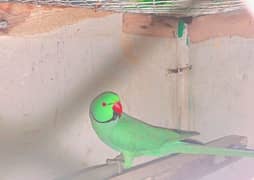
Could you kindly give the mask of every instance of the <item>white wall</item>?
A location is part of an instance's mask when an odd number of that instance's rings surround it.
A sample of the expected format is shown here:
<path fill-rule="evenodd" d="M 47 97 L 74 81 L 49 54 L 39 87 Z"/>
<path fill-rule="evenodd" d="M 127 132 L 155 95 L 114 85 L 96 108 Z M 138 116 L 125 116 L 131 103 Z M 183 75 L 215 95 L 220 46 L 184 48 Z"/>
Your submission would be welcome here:
<path fill-rule="evenodd" d="M 175 107 L 175 76 L 167 74 L 167 68 L 175 68 L 176 54 L 176 42 L 172 39 L 135 36 L 121 33 L 121 14 L 106 17 L 83 21 L 75 25 L 65 27 L 57 31 L 46 34 L 27 37 L 0 37 L 0 134 L 1 152 L 0 175 L 1 179 L 50 179 L 74 170 L 105 162 L 105 158 L 112 158 L 118 154 L 99 141 L 91 128 L 87 113 L 89 104 L 94 96 L 105 90 L 114 90 L 120 94 L 126 112 L 152 124 L 168 127 L 175 127 L 176 112 Z M 206 141 L 230 134 L 240 134 L 248 137 L 250 146 L 254 148 L 253 117 L 252 109 L 253 105 L 254 79 L 254 64 L 252 60 L 254 56 L 254 40 L 232 37 L 234 38 L 219 38 L 191 45 L 190 57 L 193 68 L 191 72 L 191 104 L 191 119 L 194 123 L 197 130 L 201 132 L 200 139 Z M 245 173 L 249 179 L 252 175 L 253 160 L 247 159 L 208 177 L 208 179 L 243 178 Z"/>
<path fill-rule="evenodd" d="M 232 134 L 242 135 L 248 137 L 250 147 L 254 149 L 254 133 L 253 129 L 254 121 L 254 112 L 253 114 L 254 100 L 254 40 L 237 37 L 227 37 L 223 38 L 218 38 L 191 45 L 190 56 L 193 67 L 191 74 L 191 118 L 194 123 L 196 128 L 201 134 L 200 139 L 206 141 L 216 139 L 216 138 Z M 205 178 L 205 180 L 216 179 L 251 180 L 254 176 L 253 169 L 254 163 L 254 159 L 244 159 L 212 175 Z"/>
<path fill-rule="evenodd" d="M 119 93 L 122 98 L 124 109 L 132 115 L 152 124 L 169 127 L 173 127 L 175 96 L 175 77 L 167 75 L 167 69 L 175 65 L 175 40 L 147 37 L 138 37 L 121 33 L 121 14 L 106 17 L 83 21 L 75 25 L 65 27 L 55 32 L 27 37 L 0 37 L 0 134 L 1 152 L 0 175 L 1 179 L 37 179 L 51 179 L 70 171 L 105 162 L 106 158 L 112 158 L 118 154 L 99 141 L 92 129 L 88 117 L 88 107 L 93 97 L 105 90 L 113 90 Z"/>

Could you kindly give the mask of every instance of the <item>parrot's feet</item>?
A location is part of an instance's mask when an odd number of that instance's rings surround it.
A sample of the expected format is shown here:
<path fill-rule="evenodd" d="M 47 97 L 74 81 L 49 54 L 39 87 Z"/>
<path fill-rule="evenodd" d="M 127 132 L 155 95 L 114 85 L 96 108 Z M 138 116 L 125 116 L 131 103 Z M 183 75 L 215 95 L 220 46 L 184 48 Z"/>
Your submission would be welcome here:
<path fill-rule="evenodd" d="M 119 154 L 119 155 L 112 159 L 107 159 L 106 162 L 108 165 L 111 164 L 117 164 L 119 168 L 117 169 L 119 169 L 119 173 L 122 172 L 123 168 L 123 166 L 124 158 L 122 154 Z"/>
<path fill-rule="evenodd" d="M 123 163 L 124 161 L 123 155 L 121 154 L 119 154 L 119 155 L 112 159 L 108 159 L 106 160 L 107 164 L 111 164 L 114 163 L 119 162 Z"/>
<path fill-rule="evenodd" d="M 120 155 L 117 156 L 113 159 L 107 159 L 106 162 L 108 164 L 118 164 L 118 165 L 122 171 L 122 169 L 127 169 L 131 167 L 132 165 L 133 158 L 130 154 L 126 153 L 122 153 L 124 154 L 121 153 Z"/>
<path fill-rule="evenodd" d="M 108 164 L 117 164 L 120 168 L 121 171 L 123 169 L 123 165 L 122 165 L 124 161 L 124 158 L 122 154 L 119 154 L 119 155 L 112 159 L 107 159 L 106 162 Z"/>

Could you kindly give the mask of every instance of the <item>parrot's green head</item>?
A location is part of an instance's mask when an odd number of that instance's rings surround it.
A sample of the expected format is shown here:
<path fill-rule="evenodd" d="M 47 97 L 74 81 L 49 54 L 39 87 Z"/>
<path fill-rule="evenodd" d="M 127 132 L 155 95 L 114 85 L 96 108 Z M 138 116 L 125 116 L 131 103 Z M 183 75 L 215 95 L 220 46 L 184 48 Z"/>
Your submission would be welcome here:
<path fill-rule="evenodd" d="M 96 122 L 101 123 L 106 123 L 114 120 L 121 116 L 123 111 L 122 109 L 122 105 L 121 105 L 119 96 L 116 93 L 112 92 L 105 92 L 95 97 L 90 106 L 90 114 Z"/>

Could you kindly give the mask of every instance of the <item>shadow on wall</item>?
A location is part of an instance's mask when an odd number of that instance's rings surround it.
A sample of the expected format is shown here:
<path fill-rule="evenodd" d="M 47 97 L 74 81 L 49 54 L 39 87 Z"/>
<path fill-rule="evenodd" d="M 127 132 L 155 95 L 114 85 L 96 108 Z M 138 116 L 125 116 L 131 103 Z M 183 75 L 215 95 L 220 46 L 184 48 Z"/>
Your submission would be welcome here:
<path fill-rule="evenodd" d="M 73 90 L 62 99 L 55 103 L 57 107 L 51 105 L 43 112 L 38 111 L 38 117 L 40 118 L 33 121 L 43 122 L 40 125 L 40 137 L 35 136 L 32 143 L 28 143 L 26 148 L 21 150 L 20 147 L 24 141 L 23 137 L 14 137 L 10 140 L 6 139 L 5 153 L 2 155 L 7 157 L 8 164 L 16 164 L 12 166 L 6 166 L 5 168 L 20 172 L 25 171 L 32 172 L 31 165 L 36 169 L 41 169 L 43 174 L 44 168 L 48 171 L 52 170 L 51 174 L 61 174 L 69 168 L 70 164 L 75 164 L 75 161 L 84 161 L 69 153 L 65 154 L 64 158 L 57 158 L 57 153 L 65 150 L 57 149 L 62 147 L 61 146 L 51 145 L 57 142 L 57 137 L 65 132 L 66 127 L 70 126 L 75 123 L 76 117 L 84 112 L 84 110 L 89 108 L 90 103 L 92 99 L 89 97 L 93 97 L 98 94 L 94 92 L 99 92 L 104 90 L 103 87 L 108 87 L 113 86 L 120 81 L 127 78 L 131 70 L 142 62 L 134 63 L 128 62 L 121 52 L 116 52 L 112 57 L 105 57 L 103 64 L 99 66 L 94 67 L 93 77 L 88 80 L 84 77 L 80 77 L 80 84 L 77 86 L 72 88 Z M 139 47 L 138 52 L 135 52 L 138 56 L 144 54 L 157 45 L 154 43 L 152 47 L 140 39 L 140 41 L 136 40 L 134 46 Z M 52 123 L 51 113 L 55 111 L 56 108 L 61 111 L 59 117 L 57 117 L 57 128 L 49 128 L 48 124 Z M 89 116 L 84 121 L 84 122 L 89 120 Z M 36 171 L 35 172 L 35 177 L 38 176 Z M 10 131 L 15 131 L 15 129 L 11 129 Z M 83 141 L 86 141 L 85 136 Z M 24 156 L 27 161 L 24 161 Z M 18 156 L 11 156 L 14 154 Z"/>

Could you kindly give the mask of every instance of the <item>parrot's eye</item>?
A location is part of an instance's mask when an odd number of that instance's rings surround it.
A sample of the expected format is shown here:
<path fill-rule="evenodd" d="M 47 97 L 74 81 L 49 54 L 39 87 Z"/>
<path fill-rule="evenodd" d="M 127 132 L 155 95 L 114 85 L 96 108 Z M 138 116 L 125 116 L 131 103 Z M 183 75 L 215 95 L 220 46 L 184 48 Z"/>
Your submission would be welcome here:
<path fill-rule="evenodd" d="M 102 102 L 102 106 L 105 107 L 107 104 L 104 102 Z"/>

